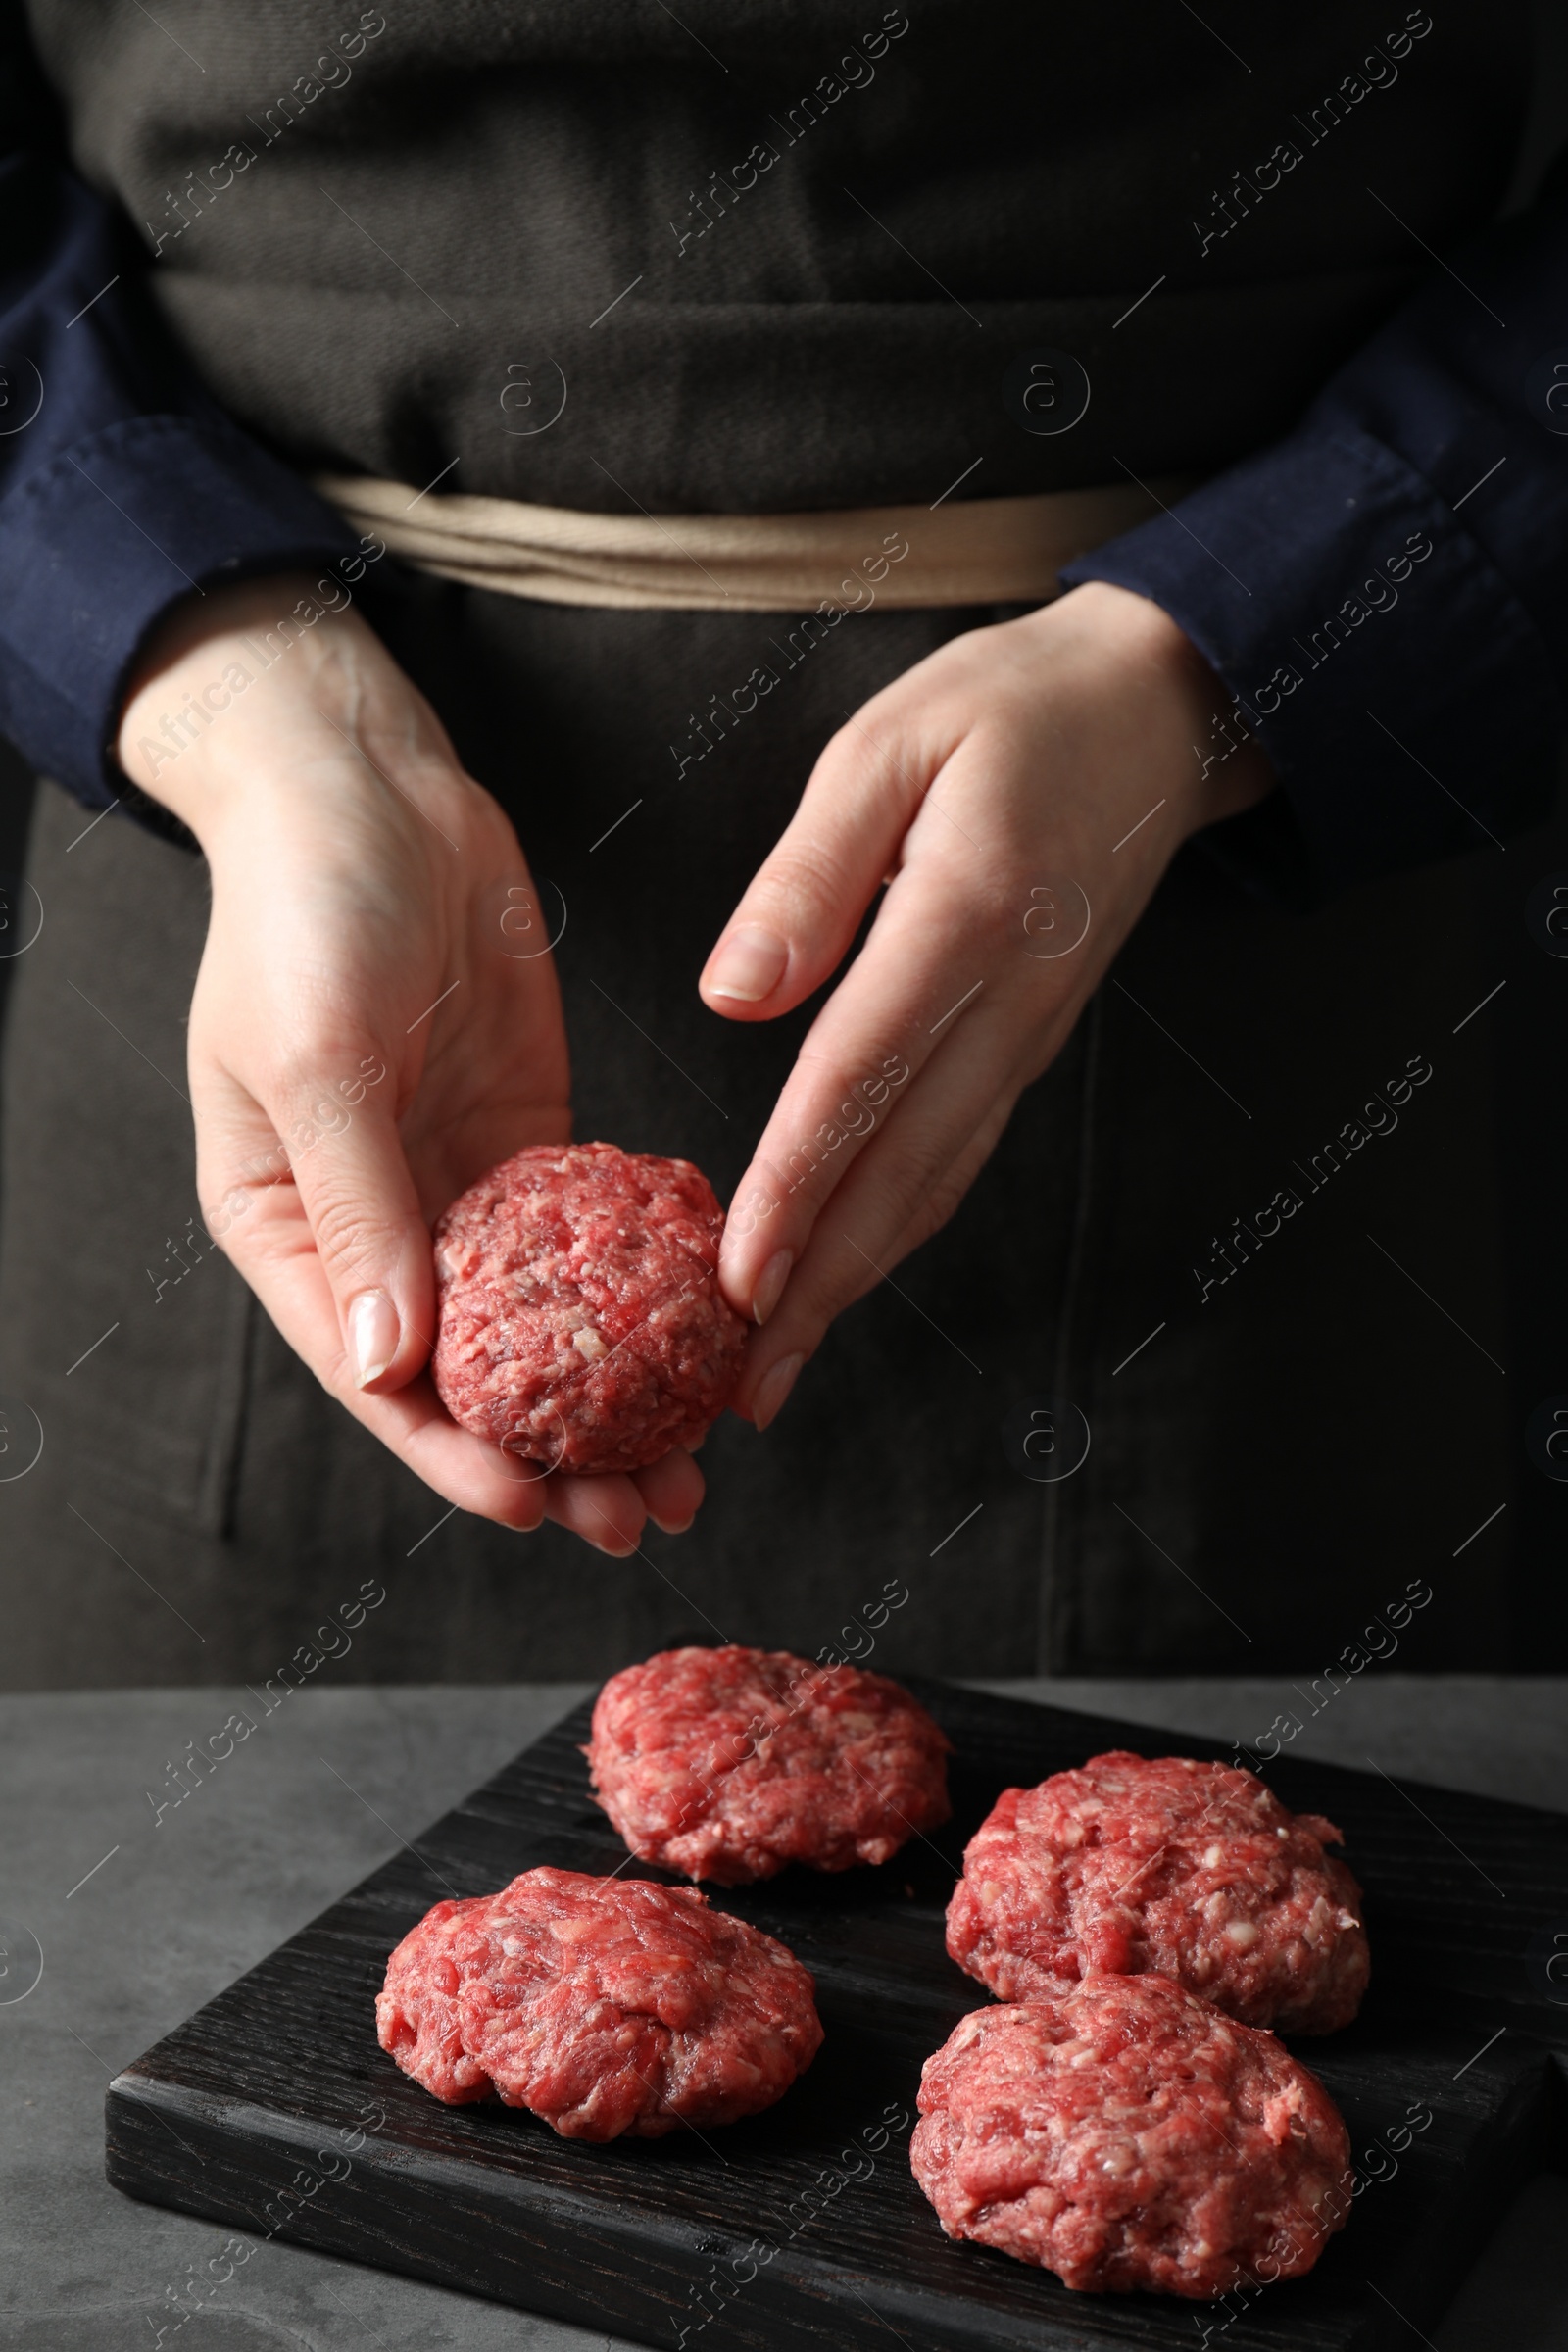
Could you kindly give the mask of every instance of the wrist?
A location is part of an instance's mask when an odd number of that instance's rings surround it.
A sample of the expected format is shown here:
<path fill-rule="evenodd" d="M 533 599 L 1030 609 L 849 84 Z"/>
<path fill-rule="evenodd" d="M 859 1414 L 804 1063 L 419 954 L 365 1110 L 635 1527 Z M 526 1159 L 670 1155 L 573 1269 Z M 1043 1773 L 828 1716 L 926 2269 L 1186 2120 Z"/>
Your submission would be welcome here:
<path fill-rule="evenodd" d="M 1150 599 L 1107 582 L 1092 581 L 1078 586 L 1036 617 L 1075 611 L 1075 618 L 1108 653 L 1111 669 L 1107 690 L 1136 697 L 1148 706 L 1150 753 L 1160 760 L 1184 837 L 1240 812 L 1265 798 L 1278 782 L 1270 761 L 1223 680 L 1165 610 Z"/>
<path fill-rule="evenodd" d="M 1132 599 L 1157 617 L 1163 641 L 1163 662 L 1184 717 L 1188 756 L 1180 762 L 1188 834 L 1238 814 L 1266 798 L 1278 781 L 1269 759 L 1227 685 L 1171 616 L 1148 599 Z"/>
<path fill-rule="evenodd" d="M 221 790 L 244 768 L 247 784 L 263 780 L 254 763 L 243 759 L 251 729 L 243 723 L 278 698 L 261 683 L 287 657 L 286 679 L 307 691 L 322 660 L 347 625 L 364 632 L 365 623 L 347 615 L 348 593 L 338 582 L 301 573 L 273 575 L 185 599 L 164 616 L 141 650 L 126 692 L 115 744 L 117 761 L 131 782 L 186 824 L 205 850 L 232 794 Z"/>

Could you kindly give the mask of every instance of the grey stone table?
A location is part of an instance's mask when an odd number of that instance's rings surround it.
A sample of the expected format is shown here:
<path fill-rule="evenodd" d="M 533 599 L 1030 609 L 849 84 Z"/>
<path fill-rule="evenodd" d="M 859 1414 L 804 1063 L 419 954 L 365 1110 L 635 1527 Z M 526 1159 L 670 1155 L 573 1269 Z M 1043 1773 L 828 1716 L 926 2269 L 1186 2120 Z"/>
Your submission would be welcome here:
<path fill-rule="evenodd" d="M 0 1769 L 7 1797 L 0 1845 L 0 2346 L 19 2352 L 153 2352 L 184 2280 L 223 2246 L 223 2230 L 117 2195 L 102 2177 L 102 2090 L 112 2075 L 492 1772 L 583 1693 L 577 1686 L 318 1690 L 293 1694 L 204 1785 L 155 1826 L 152 1802 L 187 1742 L 217 1732 L 240 1694 L 212 1690 L 0 1697 Z M 585 2352 L 612 2339 L 271 2241 L 166 2343 L 187 2352 L 240 2352 L 291 2345 L 317 2352 Z M 1568 1682 L 1382 1676 L 1349 1687 L 1302 1733 L 1297 1750 L 1568 1811 Z M 1434 2352 L 1568 2352 L 1568 2180 L 1549 2178 L 1525 2192 L 1439 2330 Z M 1244 1740 L 1262 1736 L 1281 1708 L 1302 1708 L 1283 1682 L 1014 1683 L 999 1687 L 1079 1708 Z"/>

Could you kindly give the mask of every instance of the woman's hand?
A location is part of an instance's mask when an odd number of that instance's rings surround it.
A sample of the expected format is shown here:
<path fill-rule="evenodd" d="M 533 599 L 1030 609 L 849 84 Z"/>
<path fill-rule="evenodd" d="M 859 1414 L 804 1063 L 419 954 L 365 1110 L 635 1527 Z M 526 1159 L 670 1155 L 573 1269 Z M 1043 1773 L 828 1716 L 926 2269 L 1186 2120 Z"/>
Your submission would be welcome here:
<path fill-rule="evenodd" d="M 736 1404 L 761 1428 L 773 1418 L 833 1318 L 947 1221 L 998 1142 L 1021 1090 L 1051 1063 L 1187 835 L 1264 797 L 1274 778 L 1255 743 L 1246 742 L 1203 772 L 1215 716 L 1231 717 L 1225 691 L 1173 621 L 1149 601 L 1098 582 L 1021 619 L 957 637 L 873 698 L 825 747 L 791 824 L 748 890 L 701 978 L 704 1001 L 732 1020 L 767 1020 L 794 1007 L 836 970 L 879 886 L 888 885 L 865 945 L 813 1022 L 730 1212 L 720 1276 L 731 1302 L 758 1322 Z"/>
<path fill-rule="evenodd" d="M 462 767 L 436 716 L 357 612 L 322 612 L 310 579 L 270 578 L 184 604 L 151 646 L 124 710 L 117 751 L 128 776 L 190 826 L 212 868 L 213 914 L 190 1012 L 188 1063 L 197 1141 L 198 1191 L 210 1228 L 289 1342 L 331 1394 L 450 1502 L 519 1530 L 551 1517 L 617 1556 L 632 1549 L 648 1515 L 669 1530 L 690 1524 L 704 1490 L 696 1463 L 679 1451 L 635 1478 L 548 1476 L 461 1430 L 444 1411 L 426 1372 L 437 1313 L 429 1221 L 492 1164 L 526 1145 L 569 1136 L 569 1063 L 545 921 L 508 817 Z M 279 626 L 307 598 L 319 618 Z"/>

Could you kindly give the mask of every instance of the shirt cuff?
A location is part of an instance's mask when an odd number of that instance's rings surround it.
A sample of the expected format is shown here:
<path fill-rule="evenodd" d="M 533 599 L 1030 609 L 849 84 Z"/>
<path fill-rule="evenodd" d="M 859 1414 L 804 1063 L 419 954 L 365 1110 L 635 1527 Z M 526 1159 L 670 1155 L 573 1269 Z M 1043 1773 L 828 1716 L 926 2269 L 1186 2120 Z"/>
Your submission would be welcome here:
<path fill-rule="evenodd" d="M 329 564 L 360 553 L 356 535 L 288 467 L 219 420 L 167 415 L 130 418 L 84 437 L 0 498 L 0 727 L 26 759 L 92 808 L 105 808 L 128 791 L 112 752 L 130 673 L 148 633 L 174 604 L 195 593 L 268 572 Z"/>
<path fill-rule="evenodd" d="M 1274 766 L 1282 793 L 1200 838 L 1255 888 L 1302 906 L 1348 885 L 1461 852 L 1545 814 L 1553 789 L 1563 719 L 1546 644 L 1516 591 L 1432 484 L 1388 446 L 1364 432 L 1306 427 L 1063 570 L 1064 585 L 1101 578 L 1160 604 L 1216 671 Z M 1237 728 L 1217 725 L 1211 742 L 1193 747 L 1199 764 L 1223 758 Z"/>

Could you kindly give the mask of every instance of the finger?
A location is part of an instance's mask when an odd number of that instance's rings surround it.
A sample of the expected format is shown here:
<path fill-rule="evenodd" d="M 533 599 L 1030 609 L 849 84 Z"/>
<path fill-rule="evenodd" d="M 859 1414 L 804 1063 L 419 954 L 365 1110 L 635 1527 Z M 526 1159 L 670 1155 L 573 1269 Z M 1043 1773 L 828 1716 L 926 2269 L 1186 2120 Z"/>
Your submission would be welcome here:
<path fill-rule="evenodd" d="M 791 821 L 743 897 L 700 977 L 699 990 L 710 1008 L 736 1020 L 770 1019 L 796 1005 L 831 974 L 848 951 L 867 906 L 892 864 L 912 814 L 951 746 L 938 739 L 924 741 L 878 706 L 879 696 L 831 739 L 818 760 Z"/>
<path fill-rule="evenodd" d="M 385 1394 L 397 1390 L 424 1365 L 435 1341 L 436 1296 L 431 1243 L 390 1102 L 384 1094 L 351 1107 L 343 1102 L 331 1071 L 323 1071 L 312 1082 L 298 1075 L 272 1100 L 262 1103 L 288 1148 L 294 1179 L 336 1309 L 349 1372 L 355 1388 Z M 342 1055 L 345 1069 L 356 1070 L 361 1059 L 350 1051 Z"/>
<path fill-rule="evenodd" d="M 649 1516 L 665 1533 L 682 1533 L 690 1526 L 706 1491 L 703 1475 L 687 1451 L 677 1447 L 657 1462 L 627 1477 L 558 1474 L 546 1482 L 545 1514 L 602 1550 L 622 1558 L 635 1550 Z"/>
<path fill-rule="evenodd" d="M 1014 1050 L 990 1017 L 1001 1001 L 1014 1024 L 1048 1011 L 1065 984 L 1039 977 L 1053 967 L 1004 955 L 996 895 L 951 860 L 908 864 L 887 893 L 863 949 L 811 1026 L 735 1196 L 721 1244 L 720 1274 L 725 1294 L 740 1312 L 765 1323 L 828 1201 L 873 1138 L 886 1129 L 935 1054 L 976 1053 L 985 1038 L 990 1077 L 1001 1081 Z"/>
<path fill-rule="evenodd" d="M 692 1524 L 707 1489 L 702 1471 L 687 1450 L 678 1447 L 633 1477 L 649 1515 L 663 1533 L 680 1534 Z"/>
<path fill-rule="evenodd" d="M 612 1557 L 628 1557 L 636 1550 L 648 1517 L 666 1533 L 682 1533 L 690 1526 L 706 1491 L 702 1475 L 689 1455 L 677 1448 L 659 1462 L 630 1476 L 553 1473 L 537 1478 L 542 1515 Z"/>
<path fill-rule="evenodd" d="M 619 1474 L 591 1475 L 557 1472 L 543 1481 L 544 1511 L 551 1520 L 612 1557 L 627 1557 L 637 1549 L 648 1516 L 643 1497 L 630 1476 Z"/>
<path fill-rule="evenodd" d="M 337 1307 L 282 1147 L 259 1107 L 252 1103 L 248 1123 L 231 1117 L 226 1138 L 234 1155 L 220 1158 L 211 1127 L 198 1130 L 198 1184 L 210 1232 L 258 1298 L 282 1337 L 347 1409 L 449 1503 L 515 1529 L 533 1529 L 545 1516 L 543 1482 L 519 1477 L 516 1462 L 453 1423 L 424 1373 L 393 1394 L 362 1391 L 352 1377 Z"/>
<path fill-rule="evenodd" d="M 209 1223 L 288 1342 L 342 1402 L 451 1501 L 514 1528 L 533 1529 L 548 1517 L 612 1556 L 629 1556 L 643 1532 L 651 1505 L 630 1476 L 575 1477 L 545 1473 L 473 1437 L 451 1421 L 426 1375 L 401 1391 L 361 1388 L 319 1247 L 319 1234 L 309 1222 L 298 1175 L 261 1107 L 220 1072 L 209 1079 L 202 1184 L 204 1193 L 217 1189 L 220 1207 Z M 689 1456 L 678 1451 L 643 1474 L 662 1521 L 678 1530 L 688 1526 L 704 1494 L 703 1476 Z M 205 1175 L 218 1148 L 213 1102 L 225 1097 L 228 1186 Z M 429 1233 L 417 1222 L 418 1246 L 429 1263 Z M 305 1160 L 314 1155 L 308 1135 L 296 1138 Z"/>
<path fill-rule="evenodd" d="M 802 1368 L 836 1316 L 885 1279 L 907 1253 L 943 1225 L 957 1206 L 1005 1128 L 1026 1071 L 979 1075 L 976 1053 L 956 1050 L 939 1056 L 873 1145 L 839 1185 L 770 1320 L 751 1343 L 734 1408 L 764 1429 L 782 1407 Z M 912 1292 L 906 1302 L 910 1315 L 936 1331 L 960 1360 L 975 1365 L 965 1333 L 934 1323 Z"/>
<path fill-rule="evenodd" d="M 341 1343 L 331 1362 L 336 1324 L 334 1304 L 292 1183 L 265 1187 L 268 1198 L 258 1202 L 264 1221 L 254 1225 L 235 1256 L 282 1334 L 353 1414 L 451 1503 L 518 1531 L 532 1531 L 549 1518 L 611 1556 L 625 1557 L 635 1549 L 648 1514 L 642 1496 L 628 1477 L 571 1478 L 544 1471 L 481 1441 L 453 1422 L 425 1372 L 397 1392 L 376 1396 L 354 1387 Z"/>
<path fill-rule="evenodd" d="M 349 1412 L 450 1504 L 514 1529 L 535 1529 L 547 1513 L 542 1482 L 522 1480 L 513 1460 L 453 1422 L 426 1373 L 391 1395 L 372 1395 L 352 1383 L 334 1301 L 295 1187 L 286 1174 L 252 1174 L 227 1185 L 207 1211 L 209 1230 L 275 1323 L 279 1334 Z"/>
<path fill-rule="evenodd" d="M 952 1163 L 941 1184 L 921 1201 L 897 1238 L 884 1250 L 879 1260 L 885 1277 L 944 1226 L 956 1211 L 1000 1141 L 1016 1104 L 1016 1093 L 996 1102 Z"/>

